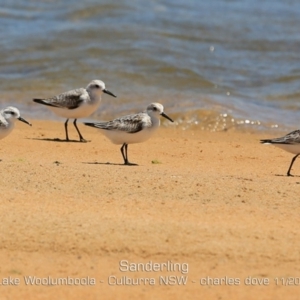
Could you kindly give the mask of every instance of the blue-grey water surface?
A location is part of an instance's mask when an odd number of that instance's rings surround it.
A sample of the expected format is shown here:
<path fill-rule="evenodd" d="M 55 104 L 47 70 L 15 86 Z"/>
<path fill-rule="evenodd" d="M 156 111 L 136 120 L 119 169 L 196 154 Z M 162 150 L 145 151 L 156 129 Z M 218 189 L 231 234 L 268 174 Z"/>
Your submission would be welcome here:
<path fill-rule="evenodd" d="M 89 0 L 83 1 L 10 0 L 1 2 L 0 11 L 0 102 L 1 106 L 14 105 L 21 108 L 24 118 L 56 118 L 47 108 L 33 103 L 31 98 L 51 96 L 75 88 L 84 87 L 93 79 L 102 79 L 106 84 L 107 89 L 116 94 L 118 99 L 104 95 L 100 109 L 91 118 L 105 120 L 124 114 L 141 111 L 151 102 L 161 102 L 165 107 L 165 112 L 174 118 L 182 128 L 195 127 L 213 130 L 235 127 L 262 129 L 290 127 L 300 128 L 300 53 L 300 2 L 296 0 L 214 0 L 210 1 L 194 0 L 166 0 L 146 1 L 142 0 L 104 1 Z"/>

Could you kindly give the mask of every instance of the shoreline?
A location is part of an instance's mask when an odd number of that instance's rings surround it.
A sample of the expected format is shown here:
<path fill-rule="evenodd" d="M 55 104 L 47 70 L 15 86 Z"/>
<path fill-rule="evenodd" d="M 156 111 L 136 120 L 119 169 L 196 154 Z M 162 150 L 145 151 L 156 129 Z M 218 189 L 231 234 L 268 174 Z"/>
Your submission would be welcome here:
<path fill-rule="evenodd" d="M 49 299 L 55 297 L 73 299 L 94 299 L 100 296 L 106 299 L 148 299 L 156 297 L 160 299 L 194 299 L 195 294 L 208 299 L 252 299 L 263 295 L 267 298 L 296 299 L 298 287 L 296 282 L 288 287 L 279 278 L 298 277 L 300 230 L 298 226 L 299 208 L 300 162 L 296 161 L 292 171 L 295 177 L 285 177 L 292 155 L 280 149 L 260 144 L 259 140 L 273 135 L 232 131 L 215 133 L 198 130 L 183 131 L 172 128 L 159 128 L 152 138 L 145 143 L 129 145 L 129 159 L 140 166 L 124 166 L 119 145 L 114 145 L 95 129 L 78 124 L 83 135 L 90 143 L 72 143 L 58 142 L 52 139 L 64 137 L 63 122 L 30 120 L 32 128 L 18 121 L 13 132 L 1 141 L 0 156 L 3 173 L 0 179 L 2 195 L 0 205 L 1 222 L 0 281 L 4 278 L 18 278 L 22 281 L 24 276 L 35 276 L 39 278 L 95 278 L 97 284 L 90 286 L 57 285 L 49 289 L 41 285 L 27 286 L 22 282 L 16 287 L 1 285 L 1 295 L 8 298 Z M 169 261 L 180 264 L 188 264 L 188 274 L 164 270 L 160 272 L 121 271 L 119 263 L 124 259 L 133 264 L 151 262 L 162 264 Z M 141 284 L 134 286 L 123 284 L 113 286 L 108 283 L 109 276 L 116 276 L 118 281 L 124 276 L 135 280 L 149 278 L 155 278 L 155 285 Z M 159 277 L 175 278 L 187 275 L 187 284 L 159 284 Z M 78 139 L 75 129 L 70 125 L 70 139 Z M 200 284 L 202 278 L 213 278 L 213 284 Z"/>
<path fill-rule="evenodd" d="M 182 130 L 198 130 L 214 132 L 231 131 L 262 133 L 284 132 L 287 133 L 299 128 L 296 122 L 293 126 L 289 121 L 295 119 L 295 111 L 290 111 L 290 118 L 286 119 L 288 115 L 287 111 L 281 119 L 274 120 L 267 118 L 262 120 L 253 116 L 244 117 L 232 115 L 225 110 L 220 109 L 206 108 L 180 112 L 181 111 L 173 112 L 171 107 L 165 106 L 165 112 L 172 117 L 175 122 L 171 124 L 167 121 L 161 120 L 163 127 L 170 128 L 174 128 Z M 26 118 L 39 121 L 54 122 L 65 122 L 64 118 L 57 116 L 44 106 L 33 103 L 28 104 L 11 102 L 7 104 L 2 103 L 0 109 L 10 106 L 16 106 L 20 111 L 22 116 Z M 109 121 L 119 117 L 144 111 L 146 107 L 144 103 L 139 103 L 135 109 L 126 109 L 120 110 L 114 105 L 109 105 L 104 98 L 100 108 L 92 116 L 78 120 L 78 124 L 85 122 Z"/>

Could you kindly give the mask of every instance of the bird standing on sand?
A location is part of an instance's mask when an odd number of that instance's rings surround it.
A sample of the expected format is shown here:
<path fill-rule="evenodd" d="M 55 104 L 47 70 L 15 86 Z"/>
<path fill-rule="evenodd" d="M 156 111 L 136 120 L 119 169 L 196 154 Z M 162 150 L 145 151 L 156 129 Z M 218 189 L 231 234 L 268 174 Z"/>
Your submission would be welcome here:
<path fill-rule="evenodd" d="M 159 126 L 160 122 L 159 115 L 163 116 L 172 122 L 174 121 L 163 112 L 164 109 L 162 105 L 158 103 L 152 103 L 147 107 L 146 111 L 136 114 L 129 115 L 115 119 L 112 121 L 106 122 L 88 123 L 84 123 L 85 125 L 97 128 L 101 130 L 103 134 L 115 144 L 122 144 L 121 151 L 124 161 L 124 165 L 136 165 L 128 161 L 128 156 L 127 152 L 128 144 L 139 143 L 143 142 L 149 139 Z"/>
<path fill-rule="evenodd" d="M 12 130 L 13 130 L 15 121 L 17 119 L 31 126 L 31 124 L 20 116 L 20 113 L 18 109 L 14 107 L 10 106 L 0 111 L 0 139 L 2 139 L 9 135 Z"/>
<path fill-rule="evenodd" d="M 73 123 L 78 133 L 81 142 L 86 142 L 86 141 L 81 134 L 77 126 L 76 122 L 78 118 L 88 117 L 89 116 L 98 109 L 101 101 L 101 97 L 102 93 L 108 94 L 114 97 L 116 97 L 114 94 L 107 90 L 106 90 L 104 82 L 97 80 L 93 80 L 88 84 L 86 88 L 81 88 L 72 90 L 50 98 L 44 99 L 33 99 L 34 102 L 42 104 L 47 106 L 57 115 L 62 117 L 67 118 L 65 125 L 66 141 L 69 141 L 68 132 L 68 122 L 69 118 L 75 119 Z"/>
<path fill-rule="evenodd" d="M 280 138 L 268 139 L 261 140 L 261 143 L 266 144 L 271 144 L 276 146 L 288 152 L 295 154 L 295 155 L 292 160 L 289 168 L 287 174 L 287 176 L 293 176 L 290 172 L 293 165 L 296 159 L 300 154 L 300 130 L 296 130 Z"/>

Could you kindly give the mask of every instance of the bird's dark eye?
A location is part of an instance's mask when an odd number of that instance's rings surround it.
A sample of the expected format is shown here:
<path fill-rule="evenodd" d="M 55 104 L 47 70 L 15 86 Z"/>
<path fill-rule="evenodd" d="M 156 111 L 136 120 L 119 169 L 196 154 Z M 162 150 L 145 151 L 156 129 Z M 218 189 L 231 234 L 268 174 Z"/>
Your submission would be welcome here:
<path fill-rule="evenodd" d="M 157 108 L 155 107 L 153 107 L 153 111 L 157 111 Z"/>
<path fill-rule="evenodd" d="M 95 84 L 95 88 L 99 88 L 101 87 L 97 84 Z"/>

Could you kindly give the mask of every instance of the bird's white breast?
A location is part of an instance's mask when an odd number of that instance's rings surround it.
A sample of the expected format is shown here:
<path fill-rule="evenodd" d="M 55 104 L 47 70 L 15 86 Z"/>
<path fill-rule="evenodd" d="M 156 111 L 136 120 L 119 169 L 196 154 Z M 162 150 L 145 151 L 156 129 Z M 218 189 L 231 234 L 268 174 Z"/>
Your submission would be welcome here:
<path fill-rule="evenodd" d="M 0 139 L 2 139 L 9 135 L 13 129 L 14 127 L 14 122 L 9 120 L 6 122 L 8 122 L 6 126 L 4 127 L 0 127 Z"/>

